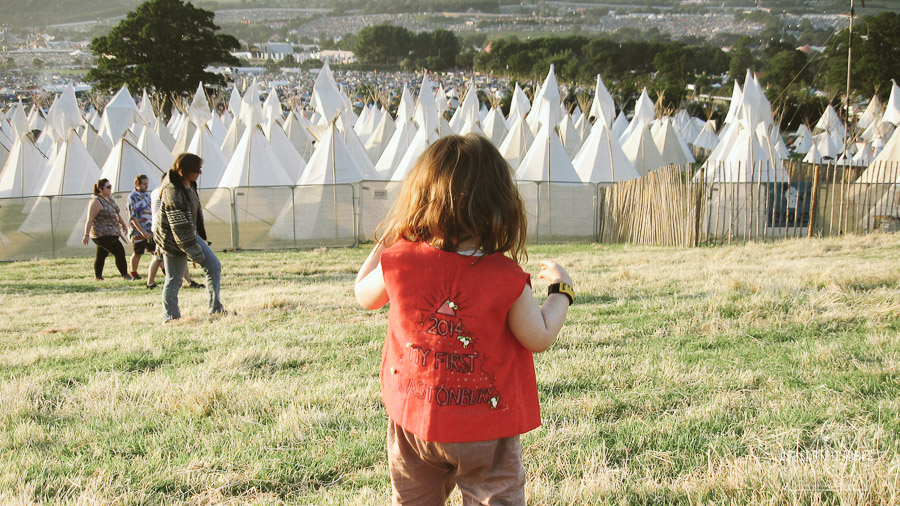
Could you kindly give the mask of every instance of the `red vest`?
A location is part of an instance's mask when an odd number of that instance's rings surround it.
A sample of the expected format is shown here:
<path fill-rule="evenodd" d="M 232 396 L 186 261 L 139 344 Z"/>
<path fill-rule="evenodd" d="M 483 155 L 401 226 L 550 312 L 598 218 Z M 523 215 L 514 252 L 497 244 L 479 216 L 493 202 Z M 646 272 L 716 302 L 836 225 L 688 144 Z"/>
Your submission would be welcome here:
<path fill-rule="evenodd" d="M 389 416 L 400 426 L 428 442 L 465 442 L 491 440 L 527 432 L 541 425 L 532 353 L 517 341 L 507 326 L 507 314 L 531 278 L 514 261 L 499 253 L 482 257 L 461 255 L 439 250 L 425 243 L 400 240 L 382 253 L 381 262 L 384 280 L 390 302 L 388 333 L 382 356 L 381 380 L 383 400 Z"/>

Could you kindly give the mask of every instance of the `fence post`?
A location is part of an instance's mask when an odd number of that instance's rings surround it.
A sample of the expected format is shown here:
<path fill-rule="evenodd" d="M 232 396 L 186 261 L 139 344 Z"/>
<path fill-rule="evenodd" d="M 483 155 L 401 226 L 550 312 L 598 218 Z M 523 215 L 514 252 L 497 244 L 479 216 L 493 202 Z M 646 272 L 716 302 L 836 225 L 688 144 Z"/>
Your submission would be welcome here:
<path fill-rule="evenodd" d="M 358 183 L 359 191 L 359 195 L 354 200 L 354 214 L 356 215 L 355 236 L 355 243 L 359 244 L 360 240 L 360 236 L 362 232 L 361 228 L 361 224 L 363 217 L 363 204 L 364 206 L 363 197 L 364 189 L 368 189 L 362 185 L 367 180 L 363 180 Z"/>
<path fill-rule="evenodd" d="M 297 186 L 291 186 L 291 204 L 292 226 L 292 241 L 293 247 L 297 248 L 296 235 L 296 216 L 295 197 L 294 193 Z"/>
<path fill-rule="evenodd" d="M 700 228 L 702 199 L 704 198 L 706 184 L 705 183 L 704 165 L 700 165 L 698 176 L 699 174 L 699 190 L 696 190 L 696 195 L 694 207 L 694 235 L 693 246 L 699 246 L 701 242 Z"/>
<path fill-rule="evenodd" d="M 237 215 L 237 209 L 236 196 L 238 188 L 228 189 L 230 198 L 231 216 L 232 247 L 235 250 L 239 249 L 239 235 Z"/>
<path fill-rule="evenodd" d="M 357 195 L 357 187 L 351 184 L 347 186 L 351 189 L 351 201 L 353 208 L 352 213 L 354 222 L 353 225 L 353 247 L 359 246 L 359 233 L 360 221 L 358 218 L 357 212 L 361 212 L 361 205 L 357 206 L 358 202 L 361 202 L 362 197 L 361 182 L 359 184 L 360 189 L 358 198 Z"/>
<path fill-rule="evenodd" d="M 55 230 L 53 216 L 53 195 L 48 197 L 49 202 L 49 206 L 51 237 L 51 249 L 53 258 L 56 259 L 56 251 Z"/>
<path fill-rule="evenodd" d="M 810 205 L 808 231 L 807 237 L 809 238 L 813 237 L 816 223 L 818 190 L 820 173 L 820 168 L 819 164 L 814 164 L 813 185 L 810 201 Z"/>
<path fill-rule="evenodd" d="M 536 238 L 536 242 L 540 242 L 540 232 L 541 210 L 541 197 L 540 199 L 541 181 L 535 182 L 537 187 L 536 196 L 537 194 L 536 203 L 536 228 L 535 232 Z"/>
<path fill-rule="evenodd" d="M 599 214 L 600 206 L 600 183 L 594 183 L 595 189 L 593 201 L 593 242 L 599 242 L 599 238 L 600 218 Z"/>

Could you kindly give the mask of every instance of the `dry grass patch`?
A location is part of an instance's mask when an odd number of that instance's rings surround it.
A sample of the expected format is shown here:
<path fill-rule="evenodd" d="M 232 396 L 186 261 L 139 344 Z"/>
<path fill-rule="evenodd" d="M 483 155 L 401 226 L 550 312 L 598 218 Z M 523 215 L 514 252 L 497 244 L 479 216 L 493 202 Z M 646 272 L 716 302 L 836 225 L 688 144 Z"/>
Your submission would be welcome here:
<path fill-rule="evenodd" d="M 900 236 L 877 235 L 688 249 L 589 244 L 533 246 L 525 269 L 536 275 L 539 260 L 553 257 L 572 272 L 579 300 L 556 344 L 535 359 L 544 425 L 523 437 L 529 505 L 658 504 L 878 505 L 896 503 L 900 493 L 900 284 L 895 262 Z M 182 290 L 182 321 L 161 325 L 160 293 L 120 281 L 93 282 L 89 258 L 8 263 L 0 273 L 0 371 L 0 504 L 387 504 L 390 492 L 384 449 L 385 415 L 381 406 L 378 370 L 387 314 L 358 309 L 352 295 L 352 281 L 369 248 L 308 251 L 223 253 L 223 301 L 236 315 L 212 318 L 205 314 L 205 290 Z M 547 283 L 533 278 L 537 299 L 543 299 Z M 450 504 L 462 504 L 457 492 Z"/>

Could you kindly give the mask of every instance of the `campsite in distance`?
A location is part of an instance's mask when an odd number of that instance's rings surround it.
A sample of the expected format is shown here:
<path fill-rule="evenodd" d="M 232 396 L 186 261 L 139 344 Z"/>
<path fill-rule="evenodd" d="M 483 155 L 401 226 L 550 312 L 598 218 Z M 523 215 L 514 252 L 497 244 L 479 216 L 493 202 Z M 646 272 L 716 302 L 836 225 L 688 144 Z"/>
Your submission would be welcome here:
<path fill-rule="evenodd" d="M 537 278 L 540 260 L 552 258 L 572 274 L 576 297 L 563 330 L 548 351 L 534 355 L 542 426 L 522 436 L 527 504 L 892 504 L 900 494 L 900 282 L 895 263 L 900 234 L 900 69 L 878 64 L 877 46 L 899 53 L 900 14 L 892 2 L 856 2 L 852 63 L 848 96 L 849 2 L 716 2 L 540 3 L 525 5 L 476 0 L 455 2 L 453 13 L 435 12 L 430 2 L 333 5 L 279 1 L 203 1 L 229 48 L 230 60 L 200 67 L 211 78 L 167 93 L 126 80 L 101 90 L 102 56 L 92 51 L 141 1 L 54 1 L 54 17 L 0 1 L 0 301 L 0 502 L 31 504 L 122 503 L 389 504 L 391 492 L 379 369 L 389 310 L 365 311 L 354 301 L 354 280 L 405 177 L 427 147 L 448 134 L 478 134 L 491 141 L 509 165 L 528 219 L 528 271 L 537 301 L 547 298 L 547 282 Z M 94 183 L 106 178 L 123 213 L 137 175 L 148 174 L 150 191 L 183 151 L 204 158 L 198 189 L 208 239 L 222 264 L 222 298 L 229 314 L 206 315 L 206 290 L 181 290 L 183 318 L 162 325 L 162 295 L 140 281 L 94 280 L 95 247 L 81 242 Z M 468 355 L 454 366 L 469 371 L 481 362 Z M 448 503 L 464 504 L 457 490 Z"/>

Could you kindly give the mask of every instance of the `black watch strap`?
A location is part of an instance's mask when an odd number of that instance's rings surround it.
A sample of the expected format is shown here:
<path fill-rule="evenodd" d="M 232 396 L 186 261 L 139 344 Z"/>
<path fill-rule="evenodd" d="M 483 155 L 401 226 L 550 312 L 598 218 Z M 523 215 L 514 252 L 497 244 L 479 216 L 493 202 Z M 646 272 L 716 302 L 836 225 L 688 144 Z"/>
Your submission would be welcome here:
<path fill-rule="evenodd" d="M 553 283 L 548 286 L 548 296 L 552 294 L 559 293 L 565 295 L 569 300 L 569 305 L 573 304 L 575 299 L 575 294 L 574 290 L 572 286 L 566 283 Z"/>

